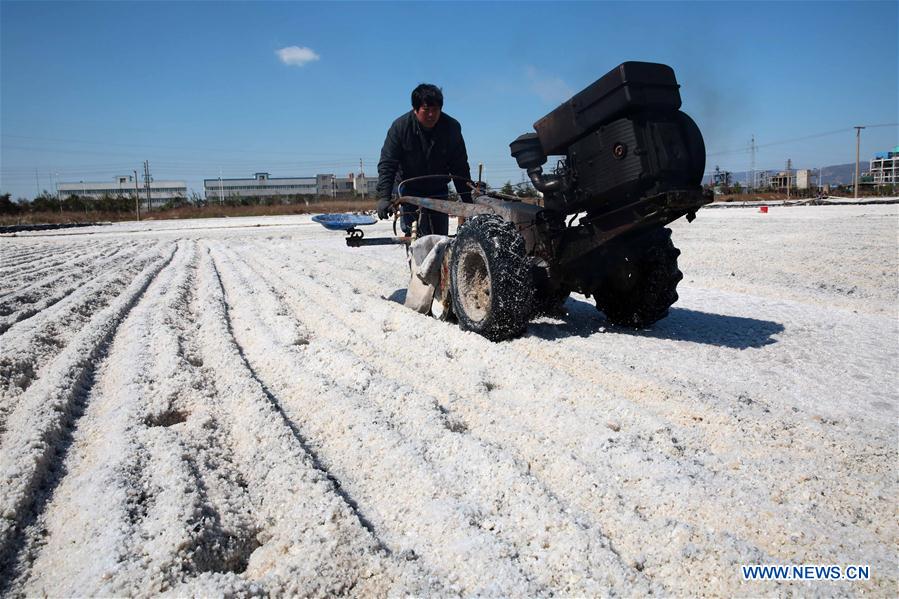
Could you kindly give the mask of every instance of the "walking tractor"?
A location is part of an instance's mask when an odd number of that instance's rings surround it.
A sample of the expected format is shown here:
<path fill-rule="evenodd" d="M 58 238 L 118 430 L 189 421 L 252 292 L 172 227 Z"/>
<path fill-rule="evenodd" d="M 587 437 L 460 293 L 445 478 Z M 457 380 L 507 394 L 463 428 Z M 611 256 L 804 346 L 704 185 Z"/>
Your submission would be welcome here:
<path fill-rule="evenodd" d="M 598 309 L 614 324 L 641 329 L 666 316 L 671 305 L 679 299 L 675 288 L 682 278 L 668 223 L 684 216 L 691 222 L 700 207 L 711 202 L 712 196 L 700 187 L 706 160 L 704 142 L 696 123 L 680 110 L 681 100 L 673 69 L 660 63 L 624 62 L 535 123 L 535 132 L 524 133 L 510 144 L 511 153 L 543 198 L 522 198 L 488 190 L 479 182 L 464 181 L 472 190 L 473 203 L 402 195 L 402 183 L 396 204 L 405 203 L 465 218 L 453 239 L 444 244 L 432 278 L 418 272 L 428 293 L 428 309 L 440 319 L 456 319 L 460 327 L 497 341 L 521 335 L 532 316 L 557 310 L 573 290 L 594 298 Z M 348 231 L 347 244 L 353 247 L 399 243 L 417 245 L 415 227 L 410 236 L 367 239 L 351 221 L 338 227 Z M 544 166 L 552 156 L 557 164 L 546 173 Z"/>

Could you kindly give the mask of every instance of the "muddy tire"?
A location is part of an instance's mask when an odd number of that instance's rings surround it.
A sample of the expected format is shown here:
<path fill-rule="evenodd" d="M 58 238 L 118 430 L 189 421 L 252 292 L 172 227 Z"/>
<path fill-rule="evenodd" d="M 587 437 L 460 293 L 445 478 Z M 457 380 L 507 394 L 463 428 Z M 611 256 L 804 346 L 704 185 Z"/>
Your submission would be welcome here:
<path fill-rule="evenodd" d="M 436 287 L 431 308 L 431 315 L 438 320 L 443 321 L 452 322 L 456 321 L 452 305 L 451 282 L 450 270 L 452 262 L 452 244 L 445 251 L 441 265 L 440 284 Z"/>
<path fill-rule="evenodd" d="M 524 240 L 511 224 L 494 215 L 480 215 L 472 218 L 459 228 L 453 247 L 450 268 L 453 311 L 462 329 L 475 332 L 494 342 L 516 337 L 524 332 L 531 313 L 534 290 L 530 268 L 526 257 Z"/>
<path fill-rule="evenodd" d="M 676 288 L 683 276 L 676 263 L 680 252 L 672 243 L 670 229 L 662 228 L 650 232 L 629 242 L 627 247 L 616 253 L 607 268 L 608 273 L 594 292 L 597 308 L 604 313 L 609 321 L 617 325 L 635 328 L 644 328 L 667 316 L 669 309 L 678 299 Z"/>

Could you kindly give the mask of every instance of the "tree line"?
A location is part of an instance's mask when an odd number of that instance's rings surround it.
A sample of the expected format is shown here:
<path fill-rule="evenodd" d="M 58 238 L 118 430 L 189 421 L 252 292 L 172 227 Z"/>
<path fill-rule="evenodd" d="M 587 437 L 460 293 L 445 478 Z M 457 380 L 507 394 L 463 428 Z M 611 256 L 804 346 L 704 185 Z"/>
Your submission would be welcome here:
<path fill-rule="evenodd" d="M 0 194 L 0 215 L 22 215 L 48 212 L 111 213 L 136 213 L 138 201 L 142 213 L 148 211 L 146 198 L 136 198 L 131 194 L 105 194 L 101 197 L 73 195 L 59 197 L 46 190 L 33 199 L 23 198 L 12 199 L 10 193 Z M 162 205 L 155 199 L 150 209 L 154 211 L 175 209 L 189 206 L 202 208 L 208 205 L 235 207 L 240 206 L 267 206 L 309 204 L 324 201 L 330 201 L 336 199 L 330 196 L 306 195 L 279 195 L 267 197 L 231 195 L 225 197 L 221 200 L 205 198 L 193 191 L 189 197 L 178 197 L 167 199 Z"/>

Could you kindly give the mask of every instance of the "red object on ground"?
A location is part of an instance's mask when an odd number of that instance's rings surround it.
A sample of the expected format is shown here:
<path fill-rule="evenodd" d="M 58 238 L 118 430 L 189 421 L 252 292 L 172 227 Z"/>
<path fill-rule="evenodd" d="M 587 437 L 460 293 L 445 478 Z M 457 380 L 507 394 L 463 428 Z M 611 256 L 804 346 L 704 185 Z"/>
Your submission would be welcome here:
<path fill-rule="evenodd" d="M 768 206 L 761 206 L 759 210 L 759 212 L 764 213 L 768 213 Z"/>

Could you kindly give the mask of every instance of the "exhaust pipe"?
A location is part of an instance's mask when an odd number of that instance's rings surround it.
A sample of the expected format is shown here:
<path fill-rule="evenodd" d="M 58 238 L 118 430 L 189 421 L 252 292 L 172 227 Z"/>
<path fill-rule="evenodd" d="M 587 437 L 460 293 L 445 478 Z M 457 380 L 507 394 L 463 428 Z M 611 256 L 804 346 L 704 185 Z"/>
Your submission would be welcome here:
<path fill-rule="evenodd" d="M 548 160 L 546 156 L 536 133 L 527 133 L 520 136 L 510 144 L 511 153 L 518 163 L 520 168 L 526 169 L 530 180 L 535 188 L 545 194 L 564 190 L 564 181 L 562 177 L 554 174 L 550 175 L 543 173 L 542 166 Z"/>
<path fill-rule="evenodd" d="M 538 166 L 527 169 L 527 173 L 532 183 L 536 189 L 544 193 L 550 193 L 564 190 L 564 182 L 561 176 L 555 174 L 549 175 L 544 174 L 541 166 Z"/>

